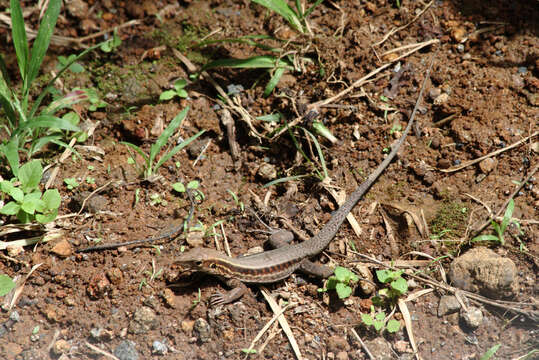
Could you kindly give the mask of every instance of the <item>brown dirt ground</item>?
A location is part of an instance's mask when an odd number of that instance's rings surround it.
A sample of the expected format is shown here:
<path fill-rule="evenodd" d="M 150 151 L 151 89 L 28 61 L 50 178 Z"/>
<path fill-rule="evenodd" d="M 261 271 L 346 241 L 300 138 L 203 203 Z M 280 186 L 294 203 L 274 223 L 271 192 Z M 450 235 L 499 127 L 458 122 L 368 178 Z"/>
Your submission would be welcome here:
<path fill-rule="evenodd" d="M 224 42 L 197 49 L 196 43 L 213 31 L 212 40 L 259 34 L 290 40 L 285 49 L 312 60 L 301 72 L 288 73 L 270 97 L 261 96 L 267 79 L 256 69 L 217 69 L 210 72 L 223 88 L 234 83 L 247 89 L 239 95 L 242 105 L 254 116 L 280 112 L 290 120 L 308 105 L 339 93 L 361 77 L 396 57 L 387 50 L 437 38 L 441 45 L 427 47 L 402 59 L 398 76 L 393 65 L 364 85 L 320 110 L 320 118 L 339 140 L 336 144 L 320 139 L 332 184 L 349 193 L 383 160 L 384 151 L 399 133 L 390 130 L 406 125 L 433 50 L 438 50 L 417 125 L 399 155 L 353 212 L 364 231 L 358 238 L 346 223 L 328 249 L 334 262 L 351 267 L 355 256 L 347 245 L 353 241 L 357 251 L 384 261 L 403 259 L 426 259 L 410 251 L 419 251 L 435 257 L 455 256 L 470 245 L 461 244 L 466 230 L 485 220 L 487 210 L 467 193 L 497 211 L 538 160 L 529 142 L 494 157 L 494 168 L 489 172 L 475 165 L 450 173 L 438 171 L 479 157 L 518 141 L 538 131 L 539 9 L 537 1 L 435 1 L 423 15 L 376 46 L 388 31 L 411 21 L 426 4 L 404 1 L 400 9 L 385 0 L 324 2 L 309 16 L 313 36 L 297 36 L 282 19 L 247 1 L 145 1 L 135 4 L 117 0 L 93 1 L 85 8 L 63 9 L 56 34 L 78 38 L 138 18 L 141 24 L 119 30 L 122 45 L 110 55 L 98 51 L 80 62 L 88 69 L 82 75 L 64 77 L 64 88 L 95 87 L 109 106 L 92 113 L 85 104 L 74 107 L 89 123 L 98 124 L 94 134 L 79 148 L 82 160 L 70 156 L 62 165 L 53 185 L 62 192 L 61 216 L 53 225 L 62 231 L 61 239 L 27 249 L 13 260 L 0 259 L 0 273 L 24 276 L 32 265 L 43 263 L 28 280 L 15 309 L 21 317 L 17 323 L 1 312 L 0 350 L 7 358 L 28 359 L 59 358 L 49 347 L 59 340 L 67 340 L 66 355 L 71 359 L 106 358 L 85 346 L 87 341 L 111 353 L 125 338 L 134 341 L 141 358 L 184 359 L 239 359 L 257 333 L 273 315 L 256 285 L 239 302 L 215 309 L 208 306 L 207 299 L 224 285 L 209 276 L 171 294 L 166 287 L 177 271 L 171 263 L 185 241 L 184 234 L 172 242 L 160 243 L 159 250 L 149 246 L 58 257 L 55 247 L 61 240 L 69 241 L 68 252 L 95 244 L 120 242 L 152 236 L 187 217 L 189 200 L 171 190 L 172 182 L 198 180 L 205 198 L 197 207 L 191 225 L 201 224 L 221 242 L 221 229 L 210 227 L 221 220 L 233 254 L 241 254 L 265 241 L 266 235 L 252 231 L 264 229 L 248 210 L 242 213 L 228 189 L 272 226 L 280 227 L 279 217 L 289 217 L 296 228 L 311 236 L 326 223 L 337 204 L 313 177 L 265 188 L 259 165 L 272 164 L 279 177 L 310 173 L 312 169 L 298 154 L 288 134 L 269 140 L 271 127 L 259 122 L 252 125 L 266 137 L 257 138 L 234 112 L 240 153 L 234 162 L 216 105 L 217 93 L 210 83 L 201 80 L 189 84 L 189 99 L 159 103 L 158 95 L 178 77 L 187 78 L 187 70 L 170 49 L 175 46 L 199 67 L 202 61 L 228 57 L 243 58 L 265 52 L 245 44 Z M 438 318 L 436 311 L 440 292 L 436 291 L 408 303 L 420 356 L 424 359 L 476 359 L 494 344 L 501 343 L 496 359 L 518 358 L 537 346 L 533 322 L 490 307 L 485 309 L 486 322 L 476 331 L 462 329 L 456 316 Z M 296 276 L 268 287 L 274 294 L 299 305 L 285 314 L 305 359 L 329 359 L 343 349 L 351 360 L 367 358 L 351 332 L 353 327 L 365 341 L 381 336 L 360 325 L 359 313 L 366 301 L 358 290 L 344 303 L 316 292 L 321 281 Z M 521 244 L 508 234 L 506 246 L 492 245 L 496 252 L 513 260 L 518 268 L 519 290 L 513 301 L 532 302 L 536 289 L 538 226 L 526 221 L 538 219 L 539 195 L 536 175 L 515 197 L 515 217 L 522 220 Z M 180 133 L 184 139 L 205 128 L 203 138 L 159 169 L 160 180 L 142 182 L 134 166 L 127 163 L 129 152 L 119 141 L 131 141 L 148 151 L 162 128 L 184 107 L 191 106 Z M 424 214 L 431 233 L 454 226 L 446 241 L 433 241 L 401 232 L 392 243 L 377 204 L 394 204 Z M 294 357 L 286 336 L 277 329 L 258 358 L 281 359 Z M 157 315 L 149 329 L 137 331 L 133 316 L 144 304 Z M 193 320 L 204 319 L 211 325 L 210 342 L 201 342 L 192 332 Z M 435 221 L 453 203 L 465 213 L 453 226 Z M 53 46 L 44 70 L 54 69 L 58 55 L 78 52 L 68 46 Z M 409 343 L 403 330 L 385 337 L 391 345 Z M 170 352 L 162 356 L 152 355 L 152 343 L 156 340 L 166 343 Z M 35 25 L 39 11 L 26 1 L 27 23 Z M 315 157 L 303 131 L 295 133 L 310 158 Z M 82 184 L 71 192 L 62 181 L 72 176 Z M 4 49 L 11 49 L 9 29 L 0 29 Z M 6 54 L 7 66 L 16 73 L 14 55 Z M 76 216 L 84 199 L 97 188 L 84 210 Z M 151 196 L 156 193 L 167 203 L 151 204 Z M 204 246 L 214 247 L 214 236 L 203 238 Z M 204 155 L 195 165 L 194 160 L 211 139 Z M 151 280 L 152 260 L 160 274 Z M 93 337 L 91 329 L 104 329 L 104 335 Z M 199 287 L 202 301 L 192 308 Z M 87 176 L 95 177 L 95 184 L 86 184 Z M 44 154 L 48 163 L 58 155 Z M 316 260 L 327 262 L 329 256 L 321 255 Z M 530 253 L 517 250 L 522 243 Z M 447 269 L 449 257 L 440 262 Z M 430 275 L 440 280 L 437 270 Z M 348 339 L 339 346 L 338 338 Z M 311 127 L 307 119 L 301 125 Z"/>

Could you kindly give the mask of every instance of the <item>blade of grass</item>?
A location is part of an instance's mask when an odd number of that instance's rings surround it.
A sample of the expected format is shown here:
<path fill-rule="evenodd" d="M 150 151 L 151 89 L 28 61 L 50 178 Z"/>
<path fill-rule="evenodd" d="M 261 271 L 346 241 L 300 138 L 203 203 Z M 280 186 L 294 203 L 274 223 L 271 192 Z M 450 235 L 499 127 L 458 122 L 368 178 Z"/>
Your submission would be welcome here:
<path fill-rule="evenodd" d="M 155 166 L 156 167 L 152 170 L 154 171 L 158 169 L 162 164 L 168 160 L 179 151 L 188 145 L 194 140 L 204 133 L 207 130 L 202 130 L 190 138 L 184 141 L 176 146 L 170 151 L 161 157 Z"/>
<path fill-rule="evenodd" d="M 287 61 L 282 59 L 280 60 L 273 56 L 256 56 L 251 58 L 243 59 L 221 59 L 213 61 L 203 66 L 201 72 L 208 69 L 218 67 L 241 68 L 280 68 L 282 67 L 291 70 L 295 69 Z"/>
<path fill-rule="evenodd" d="M 31 55 L 28 69 L 28 73 L 23 86 L 23 94 L 27 94 L 32 83 L 37 76 L 46 52 L 49 46 L 52 35 L 57 21 L 61 6 L 61 0 L 50 0 L 48 7 L 39 26 L 38 32 L 31 51 Z"/>
<path fill-rule="evenodd" d="M 185 117 L 190 107 L 187 107 L 179 113 L 170 123 L 164 130 L 158 138 L 156 142 L 152 144 L 150 150 L 149 161 L 150 165 L 153 164 L 155 158 L 160 151 L 161 148 L 167 143 L 169 139 L 179 126 Z M 153 168 L 149 170 L 153 172 Z"/>
<path fill-rule="evenodd" d="M 15 132 L 15 134 L 20 134 L 23 130 L 27 129 L 48 128 L 65 130 L 72 131 L 80 131 L 79 127 L 74 125 L 70 122 L 68 120 L 53 116 L 49 115 L 41 115 L 34 118 L 30 121 L 24 123 L 19 126 Z"/>
<path fill-rule="evenodd" d="M 128 142 L 123 142 L 123 141 L 119 143 L 127 146 L 134 150 L 140 155 L 142 156 L 148 168 L 149 164 L 149 159 L 148 155 L 146 155 L 142 149 L 136 145 L 133 144 Z"/>
<path fill-rule="evenodd" d="M 322 175 L 316 167 L 305 153 L 301 147 L 295 136 L 288 125 L 288 123 L 286 123 L 287 129 L 293 141 L 296 148 L 301 154 L 307 162 L 314 170 L 316 172 L 316 176 L 321 182 L 324 178 Z"/>
<path fill-rule="evenodd" d="M 301 18 L 302 20 L 309 16 L 316 7 L 324 1 L 325 0 L 317 0 L 309 9 L 302 14 Z"/>
<path fill-rule="evenodd" d="M 285 68 L 281 67 L 280 67 L 275 70 L 273 75 L 270 80 L 267 84 L 264 91 L 263 96 L 265 97 L 269 96 L 278 83 L 280 79 L 286 70 Z"/>
<path fill-rule="evenodd" d="M 508 226 L 511 220 L 514 209 L 514 200 L 512 199 L 511 198 L 508 204 L 500 227 L 501 227 L 501 232 L 504 233 Z"/>
<path fill-rule="evenodd" d="M 318 141 L 314 135 L 306 129 L 303 130 L 310 136 L 314 143 L 319 157 L 322 168 L 324 174 L 324 178 L 328 178 L 328 174 L 324 156 L 322 150 Z"/>
<path fill-rule="evenodd" d="M 268 39 L 273 40 L 279 40 L 267 35 L 248 35 L 243 37 L 235 38 L 216 39 L 210 40 L 206 40 L 199 43 L 194 46 L 195 48 L 202 47 L 213 44 L 226 42 L 231 43 L 241 43 L 245 44 L 266 50 L 274 52 L 281 52 L 282 49 L 272 47 L 267 45 L 261 44 L 252 40 L 264 40 Z"/>
<path fill-rule="evenodd" d="M 263 6 L 270 10 L 271 10 L 282 16 L 294 29 L 303 34 L 303 28 L 299 19 L 299 15 L 290 7 L 286 1 L 280 0 L 254 0 L 252 1 Z"/>
<path fill-rule="evenodd" d="M 18 136 L 13 136 L 7 143 L 2 145 L 1 152 L 2 150 L 6 158 L 13 174 L 16 177 L 18 177 L 19 167 L 20 167 L 18 151 L 19 145 L 19 141 Z"/>
<path fill-rule="evenodd" d="M 23 82 L 26 80 L 27 76 L 28 67 L 29 51 L 25 28 L 24 24 L 24 20 L 19 0 L 10 0 L 11 17 L 13 42 L 15 49 L 18 65 L 21 75 Z"/>

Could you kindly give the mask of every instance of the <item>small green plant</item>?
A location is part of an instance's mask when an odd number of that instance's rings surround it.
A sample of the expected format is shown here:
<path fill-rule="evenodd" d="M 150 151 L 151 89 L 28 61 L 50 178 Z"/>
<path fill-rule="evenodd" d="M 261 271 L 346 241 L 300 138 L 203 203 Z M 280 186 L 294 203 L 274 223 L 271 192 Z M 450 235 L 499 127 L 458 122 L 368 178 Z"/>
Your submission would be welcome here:
<path fill-rule="evenodd" d="M 494 220 L 491 220 L 491 224 L 495 231 L 495 235 L 489 234 L 480 235 L 472 239 L 473 242 L 480 241 L 492 241 L 497 242 L 502 245 L 506 244 L 505 243 L 504 234 L 507 228 L 511 222 L 515 223 L 517 221 L 512 221 L 512 216 L 514 209 L 514 200 L 511 198 L 508 204 L 503 218 L 500 224 Z"/>
<path fill-rule="evenodd" d="M 160 193 L 155 193 L 150 195 L 150 205 L 154 206 L 161 205 L 161 204 L 165 206 L 166 206 L 167 202 L 168 201 L 164 200 Z"/>
<path fill-rule="evenodd" d="M 176 191 L 180 193 L 184 193 L 188 190 L 192 190 L 194 198 L 198 201 L 203 201 L 205 197 L 203 193 L 199 188 L 200 184 L 197 180 L 193 180 L 188 183 L 186 187 L 182 182 L 177 182 L 173 184 L 172 183 L 172 188 Z"/>
<path fill-rule="evenodd" d="M 181 98 L 185 98 L 189 97 L 187 92 L 184 88 L 186 87 L 187 83 L 188 82 L 184 79 L 180 79 L 175 81 L 173 89 L 162 92 L 159 98 L 160 101 L 164 101 L 169 100 L 177 96 Z"/>
<path fill-rule="evenodd" d="M 72 54 L 67 57 L 63 56 L 62 55 L 58 56 L 58 61 L 57 70 L 61 70 L 63 68 L 67 66 L 67 69 L 73 73 L 80 73 L 85 71 L 84 67 L 77 62 L 76 63 L 77 55 L 73 54 Z"/>
<path fill-rule="evenodd" d="M 196 299 L 192 301 L 192 303 L 190 309 L 191 310 L 192 310 L 201 303 L 202 299 L 201 293 L 201 289 L 199 287 L 198 290 L 198 294 Z"/>
<path fill-rule="evenodd" d="M 75 178 L 66 178 L 65 177 L 64 182 L 69 190 L 72 190 L 76 188 L 80 185 L 76 180 Z"/>
<path fill-rule="evenodd" d="M 43 173 L 43 168 L 38 160 L 33 160 L 21 166 L 18 172 L 19 176 L 8 181 L 0 181 L 0 191 L 5 194 L 9 195 L 13 200 L 8 202 L 0 209 L 0 213 L 6 215 L 15 215 L 21 223 L 28 223 L 36 220 L 41 223 L 47 223 L 52 221 L 56 218 L 61 201 L 60 195 L 57 189 L 48 189 L 43 193 L 39 190 L 39 186 Z"/>
<path fill-rule="evenodd" d="M 165 129 L 154 144 L 151 145 L 149 155 L 144 152 L 140 147 L 128 142 L 120 142 L 123 144 L 133 149 L 142 156 L 145 162 L 144 167 L 141 171 L 146 179 L 148 179 L 153 175 L 154 175 L 161 165 L 186 146 L 205 132 L 205 130 L 202 130 L 193 136 L 177 145 L 162 156 L 155 162 L 157 156 L 161 150 L 161 148 L 165 145 L 184 119 L 189 109 L 189 106 L 176 116 Z"/>
<path fill-rule="evenodd" d="M 86 94 L 88 98 L 87 98 L 90 103 L 88 110 L 93 112 L 98 110 L 107 106 L 108 104 L 100 98 L 95 88 L 87 88 L 82 90 Z"/>
<path fill-rule="evenodd" d="M 391 304 L 395 304 L 400 296 L 404 295 L 408 290 L 408 285 L 406 280 L 402 277 L 403 271 L 401 270 L 395 271 L 387 269 L 377 270 L 376 273 L 378 280 L 383 284 L 389 285 L 383 289 L 378 292 L 378 296 L 373 297 L 372 301 L 375 305 L 382 306 L 388 303 Z"/>
<path fill-rule="evenodd" d="M 7 295 L 15 286 L 15 282 L 12 279 L 12 278 L 4 274 L 0 274 L 0 297 Z"/>
<path fill-rule="evenodd" d="M 110 53 L 115 50 L 121 45 L 122 41 L 118 34 L 116 28 L 113 33 L 113 34 L 112 38 L 108 40 L 101 44 L 100 43 L 100 48 L 103 52 L 108 53 Z"/>
<path fill-rule="evenodd" d="M 300 33 L 305 34 L 309 32 L 309 27 L 307 26 L 306 19 L 319 4 L 323 2 L 323 0 L 316 0 L 314 4 L 311 7 L 304 11 L 300 1 L 299 0 L 295 0 L 295 9 L 290 6 L 285 0 L 253 0 L 253 2 L 261 5 L 283 17 L 290 25 L 294 29 Z"/>
<path fill-rule="evenodd" d="M 386 319 L 387 315 L 384 311 L 376 312 L 374 306 L 371 306 L 371 313 L 367 314 L 361 314 L 361 318 L 363 322 L 366 326 L 372 326 L 377 332 L 381 332 L 385 329 L 390 333 L 394 333 L 400 330 L 400 322 L 394 319 Z"/>
<path fill-rule="evenodd" d="M 342 299 L 349 297 L 353 293 L 353 288 L 351 285 L 355 283 L 359 280 L 356 274 L 355 274 L 350 270 L 346 268 L 338 266 L 334 271 L 334 275 L 330 276 L 327 281 L 324 288 L 319 288 L 318 291 L 321 292 L 325 292 L 329 290 L 335 290 L 339 298 Z"/>
<path fill-rule="evenodd" d="M 501 346 L 501 344 L 497 344 L 493 346 L 486 352 L 486 353 L 481 356 L 480 360 L 489 360 L 498 350 Z"/>
<path fill-rule="evenodd" d="M 10 9 L 12 25 L 12 36 L 18 66 L 22 83 L 20 87 L 10 84 L 8 73 L 3 57 L 0 55 L 0 104 L 3 108 L 4 116 L 1 127 L 6 133 L 0 146 L 0 156 L 7 161 L 14 176 L 17 177 L 20 164 L 19 152 L 25 152 L 27 157 L 31 157 L 48 143 L 52 143 L 64 147 L 69 147 L 62 139 L 66 135 L 58 131 L 75 132 L 81 130 L 67 119 L 61 118 L 55 115 L 60 110 L 86 99 L 87 95 L 82 91 L 73 91 L 55 100 L 46 107 L 42 104 L 47 95 L 54 95 L 59 92 L 53 87 L 57 79 L 79 59 L 98 46 L 90 47 L 77 56 L 68 58 L 56 76 L 48 82 L 38 96 L 31 95 L 30 91 L 36 78 L 50 43 L 51 39 L 61 7 L 61 0 L 50 0 L 41 22 L 31 50 L 27 39 L 22 9 L 18 0 L 10 0 Z"/>
<path fill-rule="evenodd" d="M 240 201 L 238 197 L 234 192 L 229 189 L 227 189 L 227 191 L 232 197 L 237 206 L 239 206 L 241 211 L 243 212 L 245 209 L 245 207 L 242 201 Z"/>
<path fill-rule="evenodd" d="M 86 179 L 87 184 L 95 184 L 95 178 L 93 177 L 87 176 Z"/>

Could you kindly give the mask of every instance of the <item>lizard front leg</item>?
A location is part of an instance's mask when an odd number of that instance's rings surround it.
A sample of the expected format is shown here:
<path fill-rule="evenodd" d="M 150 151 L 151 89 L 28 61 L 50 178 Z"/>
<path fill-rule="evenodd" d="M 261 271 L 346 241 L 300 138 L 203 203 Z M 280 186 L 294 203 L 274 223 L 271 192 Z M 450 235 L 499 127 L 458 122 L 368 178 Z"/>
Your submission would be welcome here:
<path fill-rule="evenodd" d="M 245 294 L 248 290 L 245 284 L 239 280 L 231 278 L 232 279 L 227 279 L 221 278 L 225 285 L 233 289 L 223 293 L 219 292 L 215 293 L 210 296 L 210 305 L 213 306 L 222 305 L 234 302 Z"/>

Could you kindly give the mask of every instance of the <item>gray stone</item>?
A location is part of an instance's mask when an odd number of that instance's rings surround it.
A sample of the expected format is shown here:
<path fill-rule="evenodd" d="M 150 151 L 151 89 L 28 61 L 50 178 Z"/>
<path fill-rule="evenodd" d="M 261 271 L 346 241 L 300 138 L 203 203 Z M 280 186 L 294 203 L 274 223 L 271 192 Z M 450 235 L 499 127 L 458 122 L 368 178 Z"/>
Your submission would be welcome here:
<path fill-rule="evenodd" d="M 126 341 L 122 341 L 114 350 L 113 353 L 118 359 L 123 360 L 137 360 L 139 359 L 139 355 L 136 349 L 136 344 L 133 342 L 128 340 L 124 340 Z"/>
<path fill-rule="evenodd" d="M 195 321 L 193 330 L 195 335 L 200 342 L 205 343 L 210 341 L 211 339 L 211 330 L 210 326 L 207 321 L 201 318 L 199 318 Z"/>
<path fill-rule="evenodd" d="M 383 337 L 378 337 L 372 340 L 365 341 L 365 345 L 375 359 L 380 360 L 393 360 L 393 352 L 390 343 L 385 340 Z"/>
<path fill-rule="evenodd" d="M 168 351 L 168 349 L 167 345 L 163 342 L 157 341 L 157 340 L 152 343 L 152 353 L 154 354 L 161 355 L 165 355 Z"/>
<path fill-rule="evenodd" d="M 482 312 L 479 308 L 475 307 L 468 307 L 467 311 L 462 310 L 460 314 L 462 320 L 466 325 L 472 329 L 476 329 L 477 328 L 482 324 L 483 320 L 483 316 Z"/>
<path fill-rule="evenodd" d="M 156 315 L 154 311 L 148 307 L 144 306 L 137 309 L 134 314 L 132 319 L 129 324 L 128 331 L 132 334 L 142 334 L 146 333 L 150 330 L 156 328 L 157 322 Z"/>
<path fill-rule="evenodd" d="M 441 317 L 445 315 L 457 312 L 460 308 L 460 304 L 455 296 L 449 295 L 445 295 L 440 298 L 438 309 L 438 316 Z"/>

